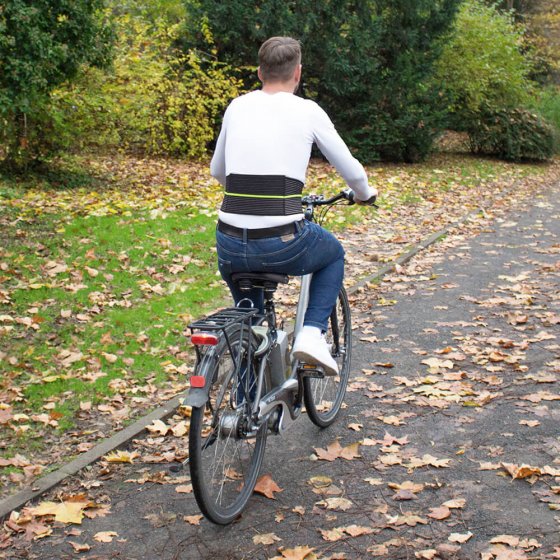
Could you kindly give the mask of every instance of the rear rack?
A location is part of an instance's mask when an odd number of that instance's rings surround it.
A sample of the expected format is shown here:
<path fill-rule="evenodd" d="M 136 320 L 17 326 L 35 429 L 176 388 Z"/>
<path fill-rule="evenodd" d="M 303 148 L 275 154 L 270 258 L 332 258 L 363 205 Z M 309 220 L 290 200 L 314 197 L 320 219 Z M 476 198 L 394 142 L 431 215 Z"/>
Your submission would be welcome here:
<path fill-rule="evenodd" d="M 248 322 L 251 318 L 259 313 L 259 310 L 255 308 L 225 308 L 190 324 L 188 327 L 192 330 L 199 330 L 199 329 L 211 331 L 223 330 L 236 323 L 243 322 L 243 323 Z"/>
<path fill-rule="evenodd" d="M 251 319 L 259 313 L 259 310 L 255 308 L 225 308 L 190 324 L 188 326 L 192 333 L 197 330 L 208 331 L 221 331 L 221 335 L 225 339 L 230 355 L 234 361 L 236 376 L 240 375 L 243 356 L 243 353 L 238 351 L 237 355 L 233 348 L 228 327 L 236 324 L 240 325 L 240 336 L 243 337 L 246 331 L 249 337 L 246 358 L 246 370 L 245 377 L 248 383 L 254 373 L 251 371 L 252 367 L 252 340 L 253 332 L 251 328 Z M 205 350 L 201 350 L 198 345 L 194 345 L 197 357 L 197 368 L 205 353 Z M 241 385 L 242 390 L 247 393 L 248 389 L 248 385 Z"/>

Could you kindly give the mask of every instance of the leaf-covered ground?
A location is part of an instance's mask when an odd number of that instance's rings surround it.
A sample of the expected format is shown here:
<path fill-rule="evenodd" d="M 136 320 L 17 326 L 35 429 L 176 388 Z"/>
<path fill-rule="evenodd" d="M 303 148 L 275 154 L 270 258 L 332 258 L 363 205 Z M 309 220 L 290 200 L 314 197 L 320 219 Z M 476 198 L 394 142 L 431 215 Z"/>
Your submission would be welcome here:
<path fill-rule="evenodd" d="M 80 557 L 95 558 L 186 558 L 335 560 L 368 558 L 448 560 L 552 560 L 560 558 L 560 442 L 557 428 L 560 415 L 559 281 L 560 225 L 559 183 L 526 180 L 503 202 L 489 205 L 486 214 L 460 228 L 377 285 L 368 285 L 353 297 L 355 345 L 354 366 L 345 407 L 337 423 L 327 430 L 318 430 L 303 416 L 283 438 L 270 437 L 261 478 L 246 513 L 228 528 L 218 528 L 205 521 L 196 508 L 187 471 L 172 477 L 167 466 L 185 456 L 189 411 L 182 410 L 165 422 L 154 422 L 148 433 L 45 496 L 41 501 L 13 514 L 0 537 L 0 557 L 49 560 Z M 343 234 L 368 245 L 376 234 L 357 223 Z"/>
<path fill-rule="evenodd" d="M 90 449 L 97 441 L 184 388 L 194 359 L 184 336 L 189 320 L 228 301 L 226 291 L 215 271 L 213 232 L 221 190 L 208 175 L 207 166 L 169 161 L 97 156 L 68 159 L 47 175 L 28 176 L 23 182 L 5 178 L 0 181 L 0 412 L 0 494 L 11 492 L 72 456 Z M 327 224 L 338 231 L 347 249 L 347 284 L 367 275 L 414 243 L 475 207 L 488 205 L 503 192 L 522 192 L 559 174 L 557 166 L 518 166 L 465 156 L 441 155 L 422 165 L 371 167 L 368 172 L 381 191 L 381 209 L 374 214 L 363 208 L 338 209 L 330 214 Z M 308 191 L 333 193 L 344 186 L 326 164 L 314 163 L 309 174 Z M 282 296 L 287 305 L 296 299 L 293 287 Z"/>

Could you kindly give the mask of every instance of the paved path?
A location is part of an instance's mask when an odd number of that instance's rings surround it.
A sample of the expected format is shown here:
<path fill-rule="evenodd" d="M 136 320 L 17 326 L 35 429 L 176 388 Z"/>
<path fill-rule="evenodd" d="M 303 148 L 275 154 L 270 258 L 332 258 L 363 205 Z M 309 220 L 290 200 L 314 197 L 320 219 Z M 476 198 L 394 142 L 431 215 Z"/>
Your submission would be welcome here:
<path fill-rule="evenodd" d="M 270 473 L 283 490 L 272 500 L 256 495 L 242 518 L 228 528 L 216 527 L 204 520 L 193 526 L 182 519 L 198 513 L 192 494 L 177 494 L 174 484 L 136 483 L 124 481 L 167 469 L 164 465 L 129 465 L 95 466 L 57 491 L 58 495 L 82 491 L 111 506 L 110 513 L 74 526 L 60 526 L 47 538 L 27 544 L 21 538 L 12 549 L 0 551 L 0 558 L 85 559 L 206 559 L 303 558 L 291 549 L 303 545 L 314 549 L 305 558 L 418 558 L 507 560 L 560 558 L 560 346 L 558 325 L 560 320 L 560 188 L 552 187 L 546 195 L 534 199 L 532 207 L 515 209 L 478 229 L 473 227 L 438 244 L 384 282 L 356 295 L 354 373 L 345 409 L 336 425 L 321 432 L 303 417 L 282 440 L 270 437 L 263 473 Z M 324 448 L 338 438 L 343 446 L 360 441 L 360 459 L 327 461 L 313 460 L 314 448 Z M 176 437 L 159 442 L 145 441 L 136 448 L 144 451 L 177 444 Z M 92 537 L 101 530 L 119 533 L 111 543 L 99 543 Z M 255 544 L 254 536 L 273 533 L 278 539 L 273 545 Z M 330 477 L 332 485 L 315 489 L 310 479 L 317 476 Z M 90 544 L 88 552 L 76 553 L 69 542 Z M 331 503 L 332 510 L 320 501 L 339 496 L 349 501 Z"/>

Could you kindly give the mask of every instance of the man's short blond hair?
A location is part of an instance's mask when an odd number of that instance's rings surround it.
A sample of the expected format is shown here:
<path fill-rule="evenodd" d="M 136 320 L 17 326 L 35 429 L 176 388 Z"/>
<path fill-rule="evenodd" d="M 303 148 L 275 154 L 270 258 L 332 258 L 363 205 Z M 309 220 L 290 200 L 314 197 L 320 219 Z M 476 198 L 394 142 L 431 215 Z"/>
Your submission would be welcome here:
<path fill-rule="evenodd" d="M 262 44 L 258 53 L 258 59 L 262 80 L 264 82 L 284 82 L 289 80 L 293 75 L 296 68 L 301 62 L 301 47 L 299 41 L 289 37 L 271 37 Z"/>

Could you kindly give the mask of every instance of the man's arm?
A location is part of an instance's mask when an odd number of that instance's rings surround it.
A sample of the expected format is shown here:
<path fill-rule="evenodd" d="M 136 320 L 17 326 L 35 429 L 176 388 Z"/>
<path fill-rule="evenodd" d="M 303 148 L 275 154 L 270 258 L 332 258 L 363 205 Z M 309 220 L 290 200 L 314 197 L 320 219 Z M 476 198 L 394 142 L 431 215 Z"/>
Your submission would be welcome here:
<path fill-rule="evenodd" d="M 314 139 L 321 151 L 332 165 L 334 166 L 355 194 L 358 201 L 365 201 L 377 194 L 377 191 L 369 186 L 367 175 L 362 165 L 354 158 L 346 145 L 336 130 L 332 122 L 324 110 L 320 108 L 317 104 L 313 103 L 315 109 L 313 113 L 313 119 Z"/>
<path fill-rule="evenodd" d="M 210 173 L 215 178 L 224 186 L 226 185 L 226 176 L 225 153 L 226 129 L 226 124 L 227 110 L 226 110 L 223 121 L 221 130 L 218 138 L 213 156 L 210 165 Z"/>

